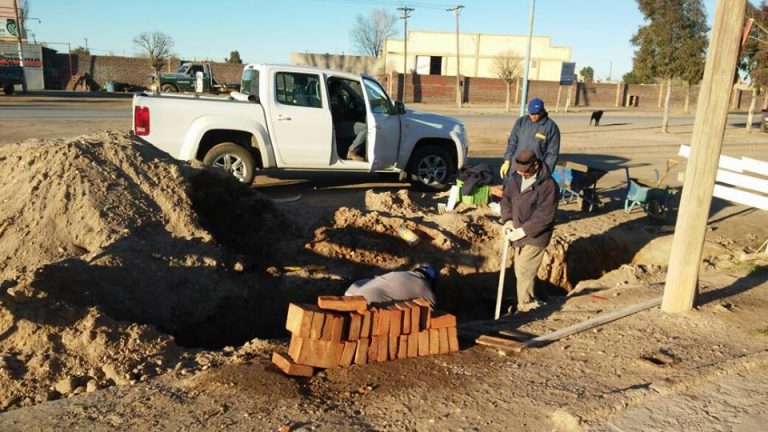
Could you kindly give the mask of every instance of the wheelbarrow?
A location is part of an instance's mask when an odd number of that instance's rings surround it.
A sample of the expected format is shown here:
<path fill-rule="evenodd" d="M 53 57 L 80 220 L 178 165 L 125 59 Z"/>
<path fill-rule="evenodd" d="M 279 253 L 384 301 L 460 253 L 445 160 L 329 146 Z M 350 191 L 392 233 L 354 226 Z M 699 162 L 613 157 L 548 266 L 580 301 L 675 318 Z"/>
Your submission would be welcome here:
<path fill-rule="evenodd" d="M 625 201 L 625 212 L 630 214 L 636 206 L 642 208 L 646 213 L 649 218 L 657 222 L 661 222 L 665 221 L 669 210 L 669 204 L 676 191 L 671 189 L 667 186 L 661 188 L 671 168 L 677 165 L 678 161 L 669 158 L 666 163 L 666 171 L 660 178 L 658 169 L 654 169 L 655 175 L 655 180 L 645 181 L 629 177 L 629 169 L 625 168 L 627 176 L 627 193 Z"/>
<path fill-rule="evenodd" d="M 577 202 L 582 211 L 590 212 L 603 207 L 604 205 L 599 198 L 596 185 L 599 179 L 603 177 L 607 172 L 606 170 L 593 167 L 573 162 L 567 161 L 558 163 L 552 175 L 560 187 L 561 198 L 565 203 Z"/>

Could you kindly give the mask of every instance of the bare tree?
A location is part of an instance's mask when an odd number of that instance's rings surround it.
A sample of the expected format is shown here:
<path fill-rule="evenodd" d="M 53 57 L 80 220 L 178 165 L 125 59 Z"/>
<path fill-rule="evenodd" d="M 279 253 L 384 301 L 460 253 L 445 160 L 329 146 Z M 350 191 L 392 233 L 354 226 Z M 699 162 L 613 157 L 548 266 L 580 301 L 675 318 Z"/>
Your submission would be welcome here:
<path fill-rule="evenodd" d="M 359 53 L 378 57 L 381 53 L 386 39 L 396 34 L 395 25 L 397 18 L 395 15 L 383 9 L 374 9 L 368 17 L 357 14 L 355 24 L 350 33 L 355 48 Z"/>
<path fill-rule="evenodd" d="M 510 96 L 512 83 L 516 81 L 521 76 L 522 70 L 522 57 L 511 51 L 507 51 L 495 56 L 493 63 L 493 71 L 496 76 L 504 81 L 506 85 L 506 111 L 510 112 Z"/>
<path fill-rule="evenodd" d="M 133 42 L 136 47 L 143 51 L 142 54 L 149 59 L 151 67 L 155 73 L 155 83 L 159 86 L 160 81 L 159 77 L 160 71 L 167 60 L 171 58 L 174 54 L 172 50 L 174 42 L 169 34 L 162 32 L 155 32 L 151 33 L 143 32 L 133 39 Z"/>

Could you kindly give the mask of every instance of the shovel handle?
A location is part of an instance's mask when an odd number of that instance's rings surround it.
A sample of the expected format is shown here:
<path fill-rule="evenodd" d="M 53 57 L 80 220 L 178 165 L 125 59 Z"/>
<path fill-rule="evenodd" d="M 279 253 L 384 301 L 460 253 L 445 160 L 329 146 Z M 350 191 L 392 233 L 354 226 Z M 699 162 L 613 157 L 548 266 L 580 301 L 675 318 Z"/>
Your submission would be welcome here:
<path fill-rule="evenodd" d="M 507 264 L 508 256 L 508 252 L 510 245 L 509 241 L 507 240 L 506 236 L 503 236 L 502 256 L 501 265 L 498 284 L 496 304 L 495 308 L 494 319 L 497 320 L 500 316 L 501 306 L 503 294 L 505 275 Z"/>

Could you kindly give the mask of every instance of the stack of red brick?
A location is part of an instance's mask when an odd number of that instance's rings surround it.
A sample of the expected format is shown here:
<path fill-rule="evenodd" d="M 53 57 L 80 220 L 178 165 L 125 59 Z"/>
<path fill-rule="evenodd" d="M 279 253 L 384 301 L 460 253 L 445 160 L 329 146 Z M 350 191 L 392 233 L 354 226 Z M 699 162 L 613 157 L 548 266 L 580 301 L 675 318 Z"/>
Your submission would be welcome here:
<path fill-rule="evenodd" d="M 301 376 L 312 376 L 315 367 L 322 368 L 346 367 L 355 364 L 361 365 L 398 359 L 455 352 L 459 349 L 455 315 L 432 310 L 428 302 L 422 299 L 369 306 L 364 297 L 348 297 L 320 296 L 317 305 L 289 304 L 286 326 L 292 335 L 287 356 L 274 351 L 272 360 L 285 374 Z"/>

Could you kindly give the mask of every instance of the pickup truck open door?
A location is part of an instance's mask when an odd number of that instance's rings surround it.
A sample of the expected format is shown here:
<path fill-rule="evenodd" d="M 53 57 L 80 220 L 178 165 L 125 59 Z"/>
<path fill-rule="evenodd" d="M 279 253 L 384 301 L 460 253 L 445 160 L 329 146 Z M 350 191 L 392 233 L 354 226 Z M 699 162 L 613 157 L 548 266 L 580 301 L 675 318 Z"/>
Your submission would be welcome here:
<path fill-rule="evenodd" d="M 368 107 L 367 114 L 368 133 L 367 156 L 371 164 L 369 170 L 375 171 L 393 167 L 397 161 L 399 152 L 400 134 L 400 119 L 396 112 L 394 105 L 378 82 L 366 77 L 363 80 Z"/>

